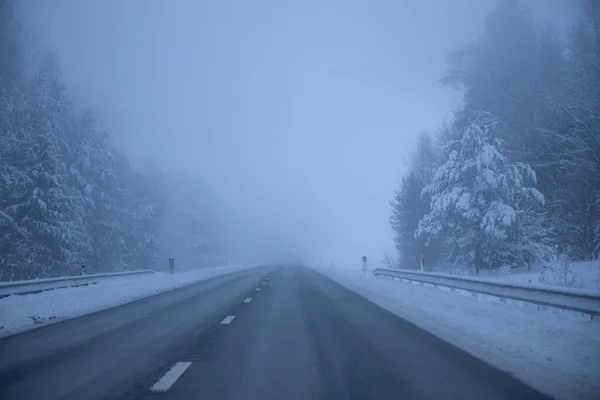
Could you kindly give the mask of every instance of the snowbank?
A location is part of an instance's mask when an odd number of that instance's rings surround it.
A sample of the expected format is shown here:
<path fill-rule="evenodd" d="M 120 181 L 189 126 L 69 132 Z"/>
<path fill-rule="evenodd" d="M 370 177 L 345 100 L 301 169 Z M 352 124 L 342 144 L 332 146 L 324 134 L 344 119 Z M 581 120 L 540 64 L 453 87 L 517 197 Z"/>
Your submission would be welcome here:
<path fill-rule="evenodd" d="M 161 273 L 140 276 L 118 277 L 93 285 L 52 290 L 30 295 L 13 295 L 0 299 L 0 337 L 6 336 L 31 329 L 44 324 L 52 323 L 120 305 L 129 302 L 216 276 L 242 269 L 248 267 L 242 266 L 230 266 L 201 269 L 173 274 Z"/>
<path fill-rule="evenodd" d="M 559 399 L 580 399 L 591 400 L 600 398 L 600 322 L 579 320 L 576 315 L 568 318 L 530 308 L 521 308 L 489 301 L 481 301 L 452 292 L 376 277 L 356 271 L 326 268 L 314 268 L 318 271 L 384 308 L 406 319 L 450 343 L 499 368 L 509 372 L 528 384 Z"/>

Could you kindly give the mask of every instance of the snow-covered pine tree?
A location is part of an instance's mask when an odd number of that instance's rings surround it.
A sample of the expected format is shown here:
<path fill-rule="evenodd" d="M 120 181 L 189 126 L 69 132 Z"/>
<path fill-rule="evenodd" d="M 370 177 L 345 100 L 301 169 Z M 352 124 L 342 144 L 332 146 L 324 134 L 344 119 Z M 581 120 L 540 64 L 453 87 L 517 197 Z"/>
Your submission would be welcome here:
<path fill-rule="evenodd" d="M 151 266 L 157 263 L 160 250 L 160 235 L 166 193 L 160 182 L 160 176 L 135 172 L 124 157 L 112 149 L 108 135 L 98 130 L 92 111 L 79 116 L 69 98 L 59 76 L 56 60 L 51 56 L 46 57 L 34 77 L 25 78 L 19 25 L 14 16 L 15 0 L 0 0 L 0 120 L 0 280 L 26 279 L 69 274 L 77 271 L 81 260 L 96 270 L 132 269 Z"/>
<path fill-rule="evenodd" d="M 21 244 L 27 239 L 28 233 L 20 224 L 16 217 L 13 206 L 17 203 L 29 181 L 29 177 L 23 167 L 21 153 L 23 145 L 29 144 L 23 136 L 24 122 L 26 118 L 28 105 L 24 95 L 18 90 L 22 83 L 23 60 L 20 45 L 21 38 L 19 25 L 15 19 L 14 10 L 14 0 L 0 0 L 0 67 L 0 280 L 12 279 L 18 271 L 22 253 Z"/>
<path fill-rule="evenodd" d="M 600 2 L 593 0 L 584 0 L 582 4 L 582 20 L 572 31 L 568 54 L 569 54 L 570 68 L 565 87 L 565 97 L 561 103 L 561 109 L 567 124 L 566 129 L 553 135 L 552 140 L 560 147 L 561 151 L 557 158 L 566 166 L 563 175 L 566 179 L 563 201 L 563 209 L 565 234 L 561 241 L 569 245 L 571 258 L 588 259 L 600 257 L 598 237 L 596 233 L 597 226 L 600 225 L 600 208 L 596 200 L 600 195 L 600 92 L 598 88 L 600 84 Z"/>
<path fill-rule="evenodd" d="M 26 163 L 23 157 L 22 151 L 25 146 L 31 145 L 31 138 L 26 130 L 25 122 L 28 111 L 28 105 L 23 95 L 19 93 L 8 93 L 4 91 L 0 98 L 3 108 L 0 114 L 0 259 L 0 280 L 9 280 L 19 276 L 20 271 L 23 266 L 22 260 L 26 254 L 25 244 L 29 241 L 29 233 L 22 224 L 18 216 L 19 207 L 28 188 L 31 184 L 31 178 L 27 172 Z"/>
<path fill-rule="evenodd" d="M 564 142 L 567 123 L 562 115 L 564 97 L 568 87 L 575 85 L 564 83 L 568 64 L 560 34 L 551 26 L 537 27 L 526 3 L 515 0 L 501 0 L 487 19 L 484 31 L 476 42 L 451 53 L 449 59 L 449 69 L 441 82 L 464 88 L 465 110 L 486 110 L 502 121 L 503 129 L 499 138 L 503 141 L 506 156 L 529 165 L 535 169 L 538 180 L 536 187 L 544 194 L 548 216 L 554 227 L 551 235 L 564 242 L 581 241 L 572 239 L 576 236 L 572 229 L 578 229 L 580 222 L 571 222 L 575 217 L 569 196 L 579 193 L 580 189 L 570 190 L 569 185 L 579 179 L 568 175 L 568 171 L 580 170 L 567 165 Z"/>
<path fill-rule="evenodd" d="M 87 264 L 95 271 L 113 271 L 119 260 L 119 242 L 120 238 L 119 225 L 121 221 L 117 211 L 117 198 L 115 185 L 117 172 L 115 162 L 115 155 L 111 145 L 110 136 L 98 128 L 94 112 L 88 108 L 78 121 L 79 142 L 76 160 L 76 168 L 80 173 L 80 186 L 88 199 L 89 205 L 85 218 L 85 223 L 91 239 L 90 251 L 87 257 Z"/>
<path fill-rule="evenodd" d="M 417 248 L 414 232 L 423 213 L 421 205 L 422 200 L 420 193 L 424 185 L 418 179 L 415 173 L 413 172 L 402 178 L 401 184 L 390 204 L 392 208 L 392 215 L 390 218 L 390 224 L 395 234 L 394 239 L 402 268 L 415 269 L 419 268 L 419 259 L 422 249 Z"/>
<path fill-rule="evenodd" d="M 478 271 L 484 268 L 496 268 L 507 265 L 516 265 L 537 252 L 531 248 L 536 242 L 523 247 L 516 246 L 526 235 L 520 220 L 542 218 L 542 214 L 534 214 L 529 211 L 544 202 L 542 194 L 533 187 L 536 181 L 535 173 L 528 165 L 508 160 L 504 153 L 504 144 L 500 137 L 502 126 L 498 119 L 486 112 L 474 112 L 467 116 L 459 138 L 447 144 L 447 161 L 437 169 L 431 183 L 424 188 L 422 194 L 431 196 L 430 212 L 421 219 L 416 235 L 431 239 L 441 235 L 449 246 L 451 261 L 463 264 Z"/>
<path fill-rule="evenodd" d="M 421 256 L 425 254 L 429 265 L 435 264 L 440 252 L 436 242 L 429 243 L 427 247 L 424 238 L 415 237 L 414 233 L 418 226 L 418 221 L 429 211 L 429 198 L 420 196 L 422 189 L 430 182 L 437 165 L 435 146 L 432 137 L 426 133 L 421 133 L 417 142 L 417 147 L 411 158 L 410 172 L 402 178 L 401 184 L 390 204 L 392 208 L 392 215 L 389 221 L 391 226 L 395 233 L 395 242 L 401 266 L 405 268 L 419 268 Z"/>
<path fill-rule="evenodd" d="M 85 210 L 84 199 L 80 191 L 72 185 L 72 174 L 69 143 L 69 106 L 65 98 L 62 85 L 55 75 L 53 63 L 45 63 L 32 81 L 27 95 L 28 103 L 26 116 L 20 121 L 20 156 L 16 165 L 27 174 L 28 180 L 10 208 L 17 222 L 30 233 L 29 240 L 20 244 L 22 261 L 20 275 L 25 278 L 42 277 L 65 274 L 80 261 L 83 249 L 89 241 L 83 221 Z"/>

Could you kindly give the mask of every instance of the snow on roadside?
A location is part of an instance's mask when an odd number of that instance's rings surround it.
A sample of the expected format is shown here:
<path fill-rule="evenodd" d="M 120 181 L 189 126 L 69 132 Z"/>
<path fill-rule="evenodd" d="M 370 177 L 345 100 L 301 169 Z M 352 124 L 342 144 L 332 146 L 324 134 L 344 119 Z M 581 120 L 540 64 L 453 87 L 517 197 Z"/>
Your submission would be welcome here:
<path fill-rule="evenodd" d="M 570 286 L 574 288 L 597 291 L 600 291 L 600 260 L 588 261 L 571 262 L 569 266 L 569 277 L 572 282 Z M 523 284 L 528 285 L 528 284 L 552 286 L 566 286 L 560 283 L 560 279 L 556 279 L 556 283 L 552 281 L 553 275 L 544 278 L 542 272 L 538 270 L 534 272 L 525 272 L 513 274 L 498 275 L 490 278 L 507 282 Z"/>
<path fill-rule="evenodd" d="M 569 287 L 579 289 L 595 291 L 600 291 L 600 260 L 594 260 L 592 261 L 575 261 L 569 263 L 568 272 L 568 276 L 563 276 L 563 273 L 559 270 L 555 272 L 548 271 L 546 277 L 544 277 L 540 266 L 536 266 L 533 271 L 521 270 L 516 272 L 504 273 L 497 271 L 482 271 L 476 278 L 494 281 L 498 281 L 528 285 L 539 285 L 551 287 Z M 442 269 L 434 271 L 440 273 L 447 273 L 461 275 L 466 275 L 467 270 L 463 268 L 449 269 Z M 570 285 L 566 285 L 563 281 L 567 277 Z"/>
<path fill-rule="evenodd" d="M 94 285 L 57 289 L 29 295 L 13 295 L 0 299 L 0 338 L 38 327 L 45 324 L 56 322 L 116 306 L 213 277 L 246 268 L 245 266 L 230 266 L 199 269 L 174 274 L 156 273 L 150 275 L 117 277 L 113 279 L 100 282 Z"/>
<path fill-rule="evenodd" d="M 366 275 L 358 271 L 326 268 L 314 268 L 319 272 L 331 278 L 375 303 L 492 365 L 509 372 L 528 384 L 559 399 L 580 400 L 600 399 L 600 324 L 596 321 L 578 321 L 531 309 L 518 308 L 505 304 L 481 301 L 452 292 Z"/>

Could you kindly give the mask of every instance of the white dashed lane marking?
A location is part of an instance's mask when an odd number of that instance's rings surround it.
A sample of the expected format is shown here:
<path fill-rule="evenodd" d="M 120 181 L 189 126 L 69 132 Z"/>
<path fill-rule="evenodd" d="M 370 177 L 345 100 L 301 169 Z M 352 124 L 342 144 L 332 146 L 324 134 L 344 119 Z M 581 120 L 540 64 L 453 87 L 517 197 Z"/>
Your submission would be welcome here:
<path fill-rule="evenodd" d="M 154 384 L 150 390 L 154 392 L 166 392 L 177 380 L 186 370 L 191 364 L 191 362 L 178 362 L 157 382 Z"/>
<path fill-rule="evenodd" d="M 230 324 L 233 320 L 235 317 L 234 315 L 230 315 L 226 317 L 221 321 L 221 324 Z"/>
<path fill-rule="evenodd" d="M 256 288 L 255 291 L 260 291 L 261 290 L 260 286 L 259 288 Z"/>
<path fill-rule="evenodd" d="M 244 301 L 244 303 L 250 303 L 252 300 L 252 298 L 246 298 Z"/>

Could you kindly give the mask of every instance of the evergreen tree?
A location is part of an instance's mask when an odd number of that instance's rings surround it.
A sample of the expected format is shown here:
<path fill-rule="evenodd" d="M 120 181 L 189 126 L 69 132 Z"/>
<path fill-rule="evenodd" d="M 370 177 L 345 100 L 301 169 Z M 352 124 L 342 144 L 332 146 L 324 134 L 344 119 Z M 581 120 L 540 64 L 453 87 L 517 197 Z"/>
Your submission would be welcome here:
<path fill-rule="evenodd" d="M 451 260 L 460 262 L 478 271 L 484 268 L 495 268 L 505 265 L 515 265 L 535 252 L 530 248 L 518 249 L 516 245 L 523 235 L 519 228 L 519 221 L 528 210 L 525 206 L 543 204 L 543 195 L 533 187 L 536 181 L 535 172 L 527 164 L 510 162 L 504 154 L 504 142 L 500 139 L 502 126 L 498 119 L 486 112 L 478 112 L 468 117 L 460 140 L 448 143 L 448 159 L 435 173 L 432 182 L 423 189 L 423 194 L 431 196 L 430 211 L 419 223 L 417 234 L 428 238 L 440 236 L 444 237 L 450 251 Z M 528 218 L 533 219 L 535 215 L 529 214 Z"/>
<path fill-rule="evenodd" d="M 395 233 L 396 249 L 399 255 L 400 265 L 404 268 L 415 269 L 420 267 L 421 257 L 426 256 L 428 266 L 435 265 L 441 252 L 439 244 L 436 240 L 431 240 L 428 244 L 424 238 L 415 235 L 419 220 L 429 211 L 429 196 L 421 196 L 422 189 L 430 182 L 436 167 L 437 162 L 433 139 L 428 134 L 422 133 L 417 143 L 417 148 L 411 159 L 411 171 L 402 179 L 400 189 L 396 191 L 394 199 L 390 203 L 392 210 L 392 215 L 390 219 L 391 226 Z"/>
<path fill-rule="evenodd" d="M 150 168 L 141 173 L 133 169 L 124 155 L 115 151 L 109 135 L 98 128 L 94 112 L 90 108 L 82 114 L 76 111 L 79 107 L 71 102 L 60 76 L 57 60 L 51 56 L 46 57 L 33 77 L 22 76 L 21 72 L 24 68 L 19 24 L 14 20 L 14 0 L 0 0 L 0 127 L 0 280 L 39 278 L 77 273 L 82 262 L 95 272 L 159 267 L 163 241 L 176 242 L 183 239 L 186 252 L 198 259 L 215 251 L 214 224 L 204 195 L 197 185 L 187 193 L 189 181 L 173 179 L 176 183 L 169 191 L 189 194 L 189 198 L 173 198 L 173 206 L 177 207 L 179 230 L 163 231 L 169 193 L 159 168 Z"/>
<path fill-rule="evenodd" d="M 118 202 L 115 184 L 117 175 L 115 155 L 108 135 L 98 129 L 94 112 L 89 108 L 82 116 L 78 122 L 77 129 L 79 133 L 80 143 L 76 161 L 77 168 L 80 172 L 80 181 L 78 185 L 82 188 L 88 199 L 89 206 L 85 218 L 86 227 L 90 235 L 91 245 L 90 251 L 87 255 L 88 264 L 94 271 L 112 271 L 119 263 L 119 223 Z"/>
<path fill-rule="evenodd" d="M 574 28 L 569 47 L 570 71 L 566 85 L 566 93 L 562 108 L 564 117 L 567 122 L 567 129 L 551 138 L 561 147 L 560 158 L 565 165 L 564 175 L 567 181 L 562 192 L 565 234 L 561 240 L 568 244 L 572 257 L 583 259 L 599 257 L 600 238 L 597 233 L 600 225 L 600 210 L 598 202 L 600 195 L 600 93 L 598 89 L 600 85 L 600 3 L 588 0 L 583 3 L 584 19 Z"/>
<path fill-rule="evenodd" d="M 395 233 L 394 241 L 396 245 L 396 249 L 400 257 L 400 263 L 401 267 L 409 269 L 416 269 L 419 265 L 420 249 L 415 246 L 416 242 L 414 233 L 418 225 L 421 214 L 422 205 L 420 193 L 423 187 L 421 183 L 417 178 L 414 172 L 402 178 L 400 187 L 390 205 L 392 206 L 392 215 L 390 218 L 390 224 Z"/>

